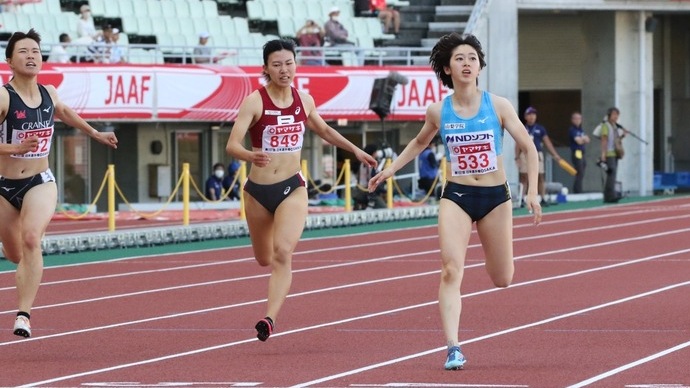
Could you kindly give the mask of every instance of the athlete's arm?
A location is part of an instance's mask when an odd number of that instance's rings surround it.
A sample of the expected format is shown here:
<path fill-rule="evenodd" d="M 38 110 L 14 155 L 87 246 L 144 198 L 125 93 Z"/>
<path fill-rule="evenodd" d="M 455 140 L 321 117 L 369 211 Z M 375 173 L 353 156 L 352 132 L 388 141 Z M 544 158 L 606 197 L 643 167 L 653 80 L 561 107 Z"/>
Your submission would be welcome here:
<path fill-rule="evenodd" d="M 417 136 L 409 142 L 400 155 L 392 162 L 390 166 L 384 169 L 374 176 L 369 182 L 369 191 L 374 192 L 378 185 L 382 183 L 392 176 L 401 168 L 417 157 L 422 151 L 426 149 L 431 142 L 438 131 L 440 126 L 440 117 L 442 101 L 439 101 L 432 104 L 427 108 L 425 122 Z"/>
<path fill-rule="evenodd" d="M 537 198 L 539 163 L 536 147 L 524 127 L 511 103 L 505 98 L 494 95 L 492 99 L 497 113 L 500 119 L 502 126 L 506 129 L 516 142 L 518 147 L 526 154 L 527 163 L 528 187 L 527 197 L 525 199 L 528 210 L 534 213 L 534 223 L 537 224 L 541 221 L 541 207 Z"/>
<path fill-rule="evenodd" d="M 226 147 L 226 153 L 234 158 L 248 162 L 259 167 L 266 167 L 270 161 L 270 157 L 267 153 L 260 151 L 253 151 L 246 149 L 243 143 L 245 137 L 251 125 L 258 121 L 261 117 L 263 105 L 260 95 L 258 91 L 254 91 L 244 99 L 240 106 L 239 110 L 231 131 Z"/>
<path fill-rule="evenodd" d="M 23 154 L 27 152 L 36 150 L 38 146 L 38 137 L 31 137 L 18 144 L 10 144 L 0 143 L 0 155 Z M 9 94 L 6 88 L 0 86 L 0 123 L 4 122 L 9 108 Z"/>
<path fill-rule="evenodd" d="M 54 86 L 50 85 L 45 85 L 45 86 L 51 97 L 54 107 L 55 116 L 69 126 L 79 129 L 85 134 L 91 137 L 101 143 L 109 146 L 116 149 L 118 141 L 114 132 L 100 132 L 91 126 L 72 109 L 61 101 Z"/>
<path fill-rule="evenodd" d="M 358 147 L 344 137 L 332 127 L 326 123 L 316 110 L 315 103 L 312 97 L 304 92 L 298 91 L 304 108 L 307 115 L 307 126 L 320 137 L 329 143 L 334 145 L 342 149 L 352 152 L 358 160 L 373 168 L 377 167 L 377 161 Z"/>

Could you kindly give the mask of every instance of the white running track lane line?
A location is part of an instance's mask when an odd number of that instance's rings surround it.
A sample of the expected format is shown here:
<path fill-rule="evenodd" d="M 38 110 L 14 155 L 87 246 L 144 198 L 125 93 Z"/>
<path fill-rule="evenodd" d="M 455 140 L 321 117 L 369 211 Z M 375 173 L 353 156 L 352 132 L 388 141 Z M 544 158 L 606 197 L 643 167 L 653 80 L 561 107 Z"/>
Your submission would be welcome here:
<path fill-rule="evenodd" d="M 250 261 L 254 258 L 240 258 L 242 259 L 229 260 L 207 263 L 166 268 L 152 270 L 138 271 L 73 279 L 69 279 L 51 282 L 42 283 L 42 288 L 51 285 L 119 277 L 126 276 L 170 271 L 203 267 L 215 265 L 233 264 L 239 262 Z M 686 216 L 665 218 L 640 222 L 633 222 L 611 226 L 596 228 L 588 228 L 520 238 L 515 238 L 514 241 L 526 241 L 534 239 L 548 238 L 570 234 L 575 234 L 581 231 L 586 232 L 624 226 L 634 226 L 643 223 L 655 222 L 659 221 L 662 222 L 677 218 L 688 218 L 690 215 Z M 172 287 L 156 290 L 152 290 L 116 295 L 84 301 L 74 301 L 63 304 L 50 305 L 50 307 L 60 306 L 115 298 L 119 297 L 137 295 L 162 291 L 168 291 L 176 289 L 195 286 L 195 284 Z M 380 242 L 362 244 L 358 247 L 349 245 L 297 252 L 292 256 L 297 256 L 312 253 L 318 253 L 347 248 L 357 248 L 367 246 L 385 245 Z M 413 240 L 432 238 L 438 238 L 435 236 L 425 237 L 420 238 L 391 240 L 391 244 Z M 236 279 L 225 279 L 221 281 L 200 283 L 196 284 L 200 286 L 214 284 L 221 282 L 229 282 L 236 281 Z M 355 262 L 342 263 L 337 265 L 355 265 L 369 262 L 367 261 L 359 261 Z M 10 287 L 0 288 L 0 291 L 15 291 L 15 285 Z M 662 233 L 634 238 L 637 239 L 662 236 Z M 0 315 L 14 313 L 15 309 L 14 310 L 0 311 Z M 468 246 L 468 249 L 481 247 L 481 244 L 473 244 Z M 326 266 L 321 267 L 315 267 L 315 269 L 329 269 L 334 267 Z M 35 306 L 33 309 L 45 308 L 45 306 Z M 252 279 L 257 277 L 248 277 L 241 280 Z M 616 240 L 618 241 L 634 241 L 633 239 L 627 240 Z M 137 256 L 136 258 L 147 257 L 151 256 Z M 668 233 L 674 233 L 678 231 L 672 231 Z M 590 247 L 599 245 L 587 245 Z M 257 275 L 260 277 L 269 275 Z M 123 259 L 115 259 L 118 261 Z M 465 268 L 472 268 L 468 266 Z"/>
<path fill-rule="evenodd" d="M 90 375 L 177 358 L 230 347 L 259 340 L 254 338 L 233 342 L 149 359 L 60 377 L 28 384 L 27 386 L 33 386 L 47 384 Z M 461 342 L 461 344 L 472 343 L 521 330 L 618 304 L 658 293 L 682 286 L 690 285 L 690 281 L 688 281 L 610 302 L 528 324 L 471 339 Z M 360 316 L 273 334 L 272 338 L 316 329 L 400 312 L 435 305 L 439 301 L 432 301 L 424 303 Z M 495 292 L 499 292 L 513 288 L 540 283 L 555 279 L 562 279 L 614 267 L 629 265 L 629 261 L 594 269 L 579 271 L 569 274 L 563 274 L 553 277 L 538 279 L 513 285 L 508 288 L 493 288 L 461 296 L 465 298 Z M 410 359 L 428 355 L 437 352 L 444 351 L 446 346 L 437 348 L 381 363 L 332 376 L 308 383 L 304 383 L 295 387 L 305 386 L 334 379 Z M 669 255 L 671 253 L 633 260 L 633 262 L 649 261 Z M 295 294 L 288 297 L 319 292 L 317 289 L 306 293 Z M 675 252 L 674 254 L 687 254 L 690 249 Z M 33 338 L 14 341 L 11 343 L 25 342 Z"/>
<path fill-rule="evenodd" d="M 578 383 L 570 386 L 567 388 L 577 388 L 584 387 L 591 384 L 632 368 L 657 359 L 690 346 L 690 341 L 689 341 L 651 355 L 630 363 L 611 370 Z"/>
<path fill-rule="evenodd" d="M 270 273 L 255 275 L 197 283 L 138 291 L 129 293 L 112 295 L 96 298 L 87 299 L 33 307 L 31 308 L 34 310 L 57 307 L 94 302 L 125 297 L 151 294 L 161 292 L 184 289 L 195 287 L 235 282 L 239 281 L 269 277 Z M 353 262 L 341 263 L 323 266 L 306 268 L 292 271 L 294 273 L 308 272 L 363 264 L 391 260 L 406 257 L 425 255 L 439 252 L 437 250 L 418 252 L 411 254 L 407 254 L 388 256 Z M 440 272 L 436 269 L 435 271 L 401 276 L 400 278 L 422 276 Z M 384 279 L 378 279 L 371 282 L 375 283 L 390 280 L 390 279 L 397 280 L 398 277 Z M 0 314 L 16 313 L 16 310 L 8 310 L 6 311 L 0 311 Z M 246 303 L 248 304 L 264 302 L 265 300 Z M 354 283 L 360 285 L 367 284 L 367 282 L 362 283 Z"/>
<path fill-rule="evenodd" d="M 445 383 L 441 384 L 437 383 L 388 383 L 384 384 L 350 384 L 349 387 L 360 387 L 364 388 L 368 387 L 371 388 L 384 387 L 403 388 L 407 387 L 420 388 L 526 388 L 530 386 L 526 385 L 515 385 L 493 384 L 449 384 Z"/>
<path fill-rule="evenodd" d="M 70 335 L 102 330 L 148 322 L 181 317 L 190 315 L 199 314 L 244 306 L 266 302 L 266 298 L 255 301 L 251 301 L 205 309 L 154 317 L 133 321 L 129 321 L 108 325 L 79 330 L 17 340 L 0 343 L 0 346 L 9 345 Z M 512 288 L 535 284 L 548 281 L 567 278 L 610 269 L 639 263 L 676 255 L 681 255 L 690 252 L 690 249 L 646 257 L 579 271 L 567 274 L 556 275 L 554 276 L 511 285 L 509 288 Z M 355 287 L 363 285 L 368 285 L 390 281 L 394 281 L 408 279 L 414 277 L 441 273 L 438 270 L 428 272 L 415 274 L 348 284 L 303 292 L 286 296 L 290 298 Z M 462 298 L 471 297 L 493 292 L 497 292 L 504 289 L 498 288 L 491 288 L 473 293 L 462 295 Z M 423 307 L 437 303 L 437 301 L 425 303 L 421 305 L 416 305 L 412 308 Z M 480 263 L 472 266 L 484 266 Z M 278 333 L 273 335 L 274 337 L 282 334 Z"/>
<path fill-rule="evenodd" d="M 56 266 L 46 267 L 45 270 L 58 268 L 109 263 L 142 259 L 153 257 L 176 256 L 183 256 L 189 253 L 201 253 L 221 251 L 228 251 L 251 248 L 247 245 L 242 246 L 206 249 L 202 250 L 194 250 L 157 254 L 142 255 L 112 259 L 108 259 L 83 263 L 68 264 Z M 436 234 L 405 239 L 390 240 L 388 239 L 369 243 L 361 244 L 357 246 L 350 244 L 294 252 L 293 255 L 299 255 L 332 251 L 347 249 L 357 249 L 361 247 L 375 246 L 395 244 L 405 242 L 432 239 L 438 239 Z M 74 280 L 89 280 L 102 278 L 115 277 L 132 274 L 169 271 L 173 270 L 195 268 L 217 265 L 229 264 L 227 260 L 220 260 L 206 263 L 167 268 L 156 270 L 139 271 L 126 273 L 106 275 Z M 229 263 L 253 260 L 253 256 L 245 258 L 233 260 Z M 16 272 L 13 270 L 1 271 L 0 274 Z M 46 284 L 57 284 L 68 281 L 67 280 L 57 282 L 45 283 Z M 0 292 L 9 288 L 0 288 Z"/>
<path fill-rule="evenodd" d="M 145 290 L 134 292 L 104 296 L 105 297 L 94 298 L 58 303 L 50 305 L 44 305 L 34 306 L 31 310 L 36 310 L 66 306 L 141 295 L 146 295 L 161 292 L 185 289 L 194 287 L 205 286 L 269 277 L 271 274 L 260 274 L 250 276 L 226 279 L 161 288 Z M 547 251 L 526 255 L 513 257 L 515 261 L 528 258 L 567 252 L 609 245 L 624 243 L 686 232 L 690 230 L 690 228 L 659 233 L 632 238 L 626 238 L 618 240 L 611 240 L 599 243 Z M 436 253 L 440 252 L 439 248 L 434 250 L 406 254 L 389 256 L 364 260 L 293 270 L 293 273 L 298 273 L 307 272 L 351 266 L 396 259 Z M 466 265 L 464 269 L 483 267 L 485 263 L 481 262 L 476 264 Z M 0 315 L 7 314 L 14 314 L 17 310 L 0 311 Z M 480 247 L 480 244 L 475 244 L 468 247 Z M 426 273 L 433 274 L 440 272 L 440 270 Z M 258 301 L 254 303 L 259 303 L 262 301 Z"/>
<path fill-rule="evenodd" d="M 597 310 L 645 297 L 684 286 L 690 286 L 690 280 L 653 290 L 594 306 L 538 321 L 474 338 L 461 342 L 461 344 L 468 344 L 527 329 Z M 154 363 L 162 361 L 226 348 L 250 342 L 259 341 L 255 338 L 244 340 L 193 350 L 120 365 L 68 375 L 22 385 L 22 387 L 28 387 L 42 385 L 126 368 Z M 364 367 L 291 386 L 291 388 L 299 388 L 340 378 L 408 360 L 447 350 L 445 346 L 436 348 Z M 287 335 L 340 324 L 398 312 L 414 308 L 436 304 L 436 301 L 413 306 L 367 315 L 312 326 L 274 334 L 274 337 Z"/>
<path fill-rule="evenodd" d="M 564 314 L 527 324 L 500 331 L 460 342 L 461 345 L 477 342 L 526 329 L 535 327 L 567 318 L 620 304 L 677 288 L 681 287 L 690 286 L 690 281 L 686 281 L 639 294 L 623 298 L 609 302 Z M 291 386 L 290 388 L 300 388 L 352 375 L 415 358 L 447 350 L 446 346 L 436 348 L 387 361 L 325 377 L 307 382 Z"/>
<path fill-rule="evenodd" d="M 150 257 L 176 256 L 191 252 L 197 253 L 204 252 L 213 252 L 225 250 L 247 249 L 249 245 L 242 246 L 204 249 L 157 254 L 143 255 L 95 261 L 86 263 L 77 263 L 46 267 L 44 271 L 59 268 L 76 266 L 93 265 L 123 261 L 133 260 Z M 633 226 L 644 223 L 660 222 L 682 218 L 689 218 L 690 214 L 681 216 L 667 217 L 656 219 L 648 219 L 605 227 L 588 228 L 547 235 L 549 237 L 566 233 L 571 234 L 579 232 L 590 232 L 594 230 L 607 229 L 624 226 Z M 611 214 L 598 214 L 594 216 L 576 217 L 559 220 L 542 222 L 541 225 L 546 225 L 602 218 L 610 218 L 614 216 L 631 215 L 639 213 L 647 213 L 651 210 Z M 360 246 L 372 246 L 383 245 L 391 242 L 419 240 L 432 238 L 436 239 L 438 234 L 432 233 L 431 235 L 401 240 L 382 240 L 372 243 L 368 243 Z M 307 241 L 323 239 L 342 239 L 360 235 L 372 235 L 371 231 L 346 235 L 304 238 L 299 241 Z M 226 260 L 157 270 L 161 271 L 193 268 L 206 266 L 227 264 Z M 305 251 L 296 251 L 294 255 L 335 250 L 354 247 L 350 244 L 336 247 Z M 394 229 L 374 232 L 378 234 L 395 233 L 406 230 L 437 228 L 435 225 L 428 226 Z M 73 279 L 72 281 L 92 280 L 102 278 L 122 276 L 141 273 L 147 273 L 151 271 L 132 272 L 80 279 Z M 514 229 L 535 227 L 531 224 L 514 225 Z M 532 238 L 545 238 L 541 236 L 533 236 L 524 238 L 514 239 L 514 241 L 528 240 Z M 71 280 L 61 280 L 63 281 L 42 283 L 42 286 L 67 282 Z M 14 290 L 14 287 L 0 288 L 0 291 L 9 290 Z M 14 273 L 14 270 L 7 270 L 0 273 Z M 471 232 L 476 234 L 476 229 Z"/>

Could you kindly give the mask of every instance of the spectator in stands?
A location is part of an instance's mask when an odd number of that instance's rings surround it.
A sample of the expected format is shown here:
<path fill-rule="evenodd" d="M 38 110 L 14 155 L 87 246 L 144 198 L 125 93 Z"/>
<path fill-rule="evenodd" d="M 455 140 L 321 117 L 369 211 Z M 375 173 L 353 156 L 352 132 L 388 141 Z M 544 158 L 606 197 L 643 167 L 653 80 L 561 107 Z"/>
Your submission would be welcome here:
<path fill-rule="evenodd" d="M 306 21 L 304 26 L 303 26 L 297 31 L 296 36 L 299 46 L 304 47 L 323 47 L 324 32 L 323 28 L 312 19 Z M 324 65 L 323 53 L 323 49 L 316 49 L 314 50 L 302 50 L 301 53 L 302 59 L 300 64 L 307 65 Z"/>
<path fill-rule="evenodd" d="M 228 173 L 223 180 L 223 188 L 226 192 L 231 191 L 228 195 L 228 199 L 233 200 L 239 200 L 240 198 L 239 189 L 240 191 L 240 181 L 237 175 L 241 166 L 240 161 L 234 160 L 228 164 Z"/>
<path fill-rule="evenodd" d="M 74 62 L 74 58 L 71 58 L 66 48 L 70 45 L 71 41 L 69 34 L 65 33 L 61 33 L 59 36 L 59 40 L 60 44 L 54 45 L 53 46 L 49 55 L 47 62 L 54 63 L 67 63 Z"/>
<path fill-rule="evenodd" d="M 223 179 L 225 175 L 225 166 L 221 163 L 215 163 L 213 167 L 212 175 L 206 180 L 205 187 L 205 193 L 206 199 L 214 201 L 219 201 L 223 196 Z"/>
<path fill-rule="evenodd" d="M 120 32 L 118 28 L 113 28 L 108 42 L 106 39 L 106 44 L 108 47 L 109 54 L 108 57 L 108 63 L 112 63 L 114 64 L 127 62 L 123 54 L 122 47 L 118 43 Z"/>
<path fill-rule="evenodd" d="M 419 164 L 419 174 L 418 187 L 425 195 L 430 194 L 430 198 L 440 199 L 440 193 L 432 193 L 438 181 L 438 176 L 440 164 L 439 162 L 443 156 L 443 153 L 436 154 L 436 139 L 428 144 L 427 148 L 421 152 L 418 158 Z"/>
<path fill-rule="evenodd" d="M 76 43 L 88 44 L 100 38 L 102 34 L 102 31 L 97 30 L 95 26 L 93 17 L 92 17 L 90 8 L 88 4 L 85 4 L 80 7 L 80 17 L 77 24 L 77 38 Z"/>
<path fill-rule="evenodd" d="M 104 25 L 102 28 L 102 32 L 92 44 L 87 47 L 84 62 L 91 63 L 110 63 L 110 53 L 113 42 L 113 29 L 111 25 Z"/>
<path fill-rule="evenodd" d="M 392 26 L 394 34 L 399 34 L 400 24 L 400 15 L 399 11 L 395 9 L 392 5 L 387 5 L 385 0 L 370 0 L 371 11 L 375 13 L 378 17 L 384 24 L 384 33 L 389 34 Z"/>
<path fill-rule="evenodd" d="M 206 64 L 217 63 L 223 59 L 231 55 L 235 54 L 228 51 L 222 51 L 219 55 L 215 56 L 213 54 L 213 48 L 207 45 L 210 37 L 210 34 L 207 32 L 201 32 L 199 35 L 199 40 L 198 45 L 194 48 L 192 58 L 193 63 L 200 64 Z"/>
<path fill-rule="evenodd" d="M 545 160 L 544 147 L 552 155 L 553 159 L 559 162 L 561 158 L 554 147 L 552 143 L 545 127 L 537 122 L 537 109 L 531 106 L 526 109 L 524 114 L 525 124 L 525 129 L 534 143 L 538 153 L 539 168 L 538 183 L 538 191 L 541 196 L 541 206 L 550 206 L 546 199 L 545 168 Z M 516 144 L 515 153 L 515 157 L 518 164 L 519 176 L 519 180 L 523 187 L 523 195 L 527 195 L 529 189 L 528 178 L 528 171 L 527 152 Z"/>
<path fill-rule="evenodd" d="M 336 5 L 329 10 L 329 20 L 324 24 L 325 32 L 325 40 L 328 46 L 334 47 L 343 46 L 347 46 L 354 47 L 356 44 L 352 41 L 348 40 L 349 34 L 348 30 L 338 20 L 340 14 L 340 10 Z M 364 65 L 363 51 L 355 48 L 354 52 L 356 53 L 358 65 Z"/>
<path fill-rule="evenodd" d="M 0 3 L 0 12 L 16 12 L 23 2 L 18 0 L 1 0 Z"/>

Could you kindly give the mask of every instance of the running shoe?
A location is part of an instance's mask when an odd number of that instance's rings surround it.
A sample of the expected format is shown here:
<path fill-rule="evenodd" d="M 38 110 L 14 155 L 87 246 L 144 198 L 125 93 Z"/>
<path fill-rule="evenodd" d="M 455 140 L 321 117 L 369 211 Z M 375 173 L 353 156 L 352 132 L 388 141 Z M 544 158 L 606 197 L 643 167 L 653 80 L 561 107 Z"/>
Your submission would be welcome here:
<path fill-rule="evenodd" d="M 447 358 L 445 365 L 445 370 L 457 370 L 462 369 L 466 361 L 465 357 L 463 355 L 459 346 L 454 346 L 449 348 Z"/>
<path fill-rule="evenodd" d="M 257 331 L 257 338 L 261 341 L 265 341 L 269 338 L 273 331 L 274 327 L 273 321 L 270 317 L 266 317 L 261 320 L 254 326 Z"/>
<path fill-rule="evenodd" d="M 14 327 L 14 335 L 21 336 L 27 338 L 31 337 L 31 328 L 29 319 L 23 316 L 17 316 L 15 320 Z"/>

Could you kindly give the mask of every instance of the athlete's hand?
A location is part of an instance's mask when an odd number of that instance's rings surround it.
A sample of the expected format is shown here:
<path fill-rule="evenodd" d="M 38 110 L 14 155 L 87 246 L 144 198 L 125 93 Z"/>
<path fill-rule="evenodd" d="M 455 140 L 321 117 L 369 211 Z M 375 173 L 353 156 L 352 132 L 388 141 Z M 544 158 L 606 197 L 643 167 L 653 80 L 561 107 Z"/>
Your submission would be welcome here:
<path fill-rule="evenodd" d="M 534 225 L 538 225 L 541 221 L 542 217 L 542 209 L 536 194 L 528 194 L 525 198 L 526 207 L 530 213 L 534 214 Z"/>
<path fill-rule="evenodd" d="M 254 165 L 258 167 L 266 167 L 270 163 L 271 159 L 269 154 L 261 151 L 253 151 L 250 158 L 249 162 Z"/>
<path fill-rule="evenodd" d="M 99 142 L 115 149 L 117 149 L 118 140 L 114 132 L 97 132 L 95 136 L 95 139 Z"/>
<path fill-rule="evenodd" d="M 38 138 L 36 137 L 29 137 L 22 141 L 17 145 L 18 149 L 17 148 L 16 154 L 24 154 L 28 152 L 33 152 L 37 151 L 38 147 Z"/>
<path fill-rule="evenodd" d="M 374 192 L 379 185 L 384 182 L 389 178 L 393 176 L 393 171 L 389 168 L 385 168 L 370 179 L 368 186 L 368 192 Z"/>
<path fill-rule="evenodd" d="M 372 156 L 360 149 L 358 149 L 355 153 L 355 157 L 360 161 L 365 164 L 374 169 L 377 167 L 378 163 L 376 159 Z"/>

